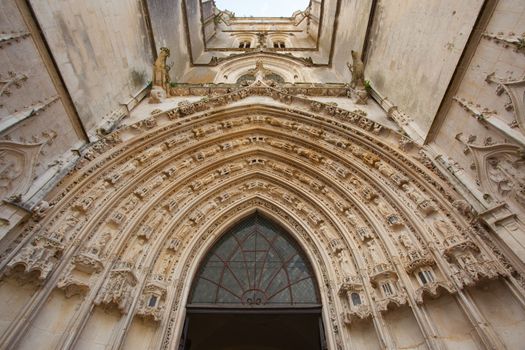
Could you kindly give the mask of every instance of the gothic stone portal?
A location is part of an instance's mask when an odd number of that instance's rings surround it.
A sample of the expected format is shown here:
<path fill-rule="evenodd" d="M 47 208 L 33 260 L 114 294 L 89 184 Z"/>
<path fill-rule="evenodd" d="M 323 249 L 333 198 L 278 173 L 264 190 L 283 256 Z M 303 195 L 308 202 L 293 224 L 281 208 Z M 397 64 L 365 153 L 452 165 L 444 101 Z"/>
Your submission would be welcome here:
<path fill-rule="evenodd" d="M 283 229 L 256 213 L 232 228 L 217 242 L 204 259 L 193 283 L 184 331 L 181 343 L 184 349 L 205 350 L 248 349 L 252 350 L 275 349 L 325 349 L 322 329 L 320 300 L 316 281 L 309 263 L 301 249 Z"/>

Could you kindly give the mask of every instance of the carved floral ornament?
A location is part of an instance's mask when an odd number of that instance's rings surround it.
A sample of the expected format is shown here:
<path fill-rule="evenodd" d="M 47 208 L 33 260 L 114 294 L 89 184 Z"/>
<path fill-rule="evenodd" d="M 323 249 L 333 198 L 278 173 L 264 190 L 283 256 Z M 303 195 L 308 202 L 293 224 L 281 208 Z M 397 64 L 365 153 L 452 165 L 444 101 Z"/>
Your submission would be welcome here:
<path fill-rule="evenodd" d="M 509 200 L 513 203 L 525 208 L 525 156 L 523 148 L 513 144 L 498 144 L 486 147 L 471 145 L 467 146 L 472 150 L 481 187 L 486 194 L 491 193 L 497 196 L 496 200 L 501 201 Z"/>
<path fill-rule="evenodd" d="M 341 117 L 341 113 L 311 114 L 265 106 L 247 108 L 235 108 L 194 116 L 192 111 L 176 120 L 157 118 L 156 126 L 131 128 L 118 131 L 94 146 L 75 170 L 65 178 L 45 217 L 32 229 L 25 231 L 27 244 L 16 244 L 3 260 L 4 271 L 19 274 L 29 273 L 31 266 L 21 272 L 16 266 L 30 266 L 29 262 L 45 260 L 45 270 L 38 277 L 69 292 L 84 294 L 83 303 L 117 308 L 120 312 L 160 321 L 164 347 L 171 347 L 177 342 L 175 325 L 179 325 L 192 276 L 202 255 L 224 229 L 253 209 L 263 210 L 295 235 L 308 254 L 321 285 L 332 342 L 338 342 L 339 330 L 346 322 L 338 316 L 347 310 L 359 319 L 389 311 L 389 305 L 416 306 L 407 295 L 437 296 L 437 289 L 429 286 L 427 292 L 416 292 L 421 286 L 414 281 L 415 268 L 396 263 L 392 256 L 422 256 L 424 261 L 416 267 L 430 266 L 436 283 L 453 284 L 449 291 L 463 288 L 461 271 L 490 265 L 493 270 L 500 271 L 500 264 L 488 249 L 465 229 L 466 225 L 452 209 L 452 196 L 441 195 L 443 182 L 387 144 L 395 134 L 383 133 L 380 138 L 374 132 Z M 470 258 L 472 263 L 460 265 L 461 257 L 447 260 L 439 248 L 450 234 L 465 236 L 479 249 Z M 357 289 L 364 307 L 351 305 L 352 299 L 336 294 L 344 285 Z M 60 248 L 40 245 L 39 237 L 60 236 Z M 81 326 L 89 315 L 81 307 L 75 319 Z M 34 303 L 45 303 L 47 289 L 40 289 Z M 445 220 L 447 225 L 435 230 L 429 229 L 436 220 Z M 160 281 L 166 292 L 156 292 L 151 280 Z M 469 273 L 472 283 L 486 275 Z M 420 205 L 431 200 L 433 211 Z M 449 278 L 451 271 L 459 271 L 456 278 Z M 30 320 L 34 313 L 19 316 Z M 429 248 L 430 243 L 436 243 L 437 248 Z"/>
<path fill-rule="evenodd" d="M 486 77 L 485 81 L 489 83 L 494 83 L 499 84 L 495 92 L 500 96 L 504 91 L 510 99 L 510 103 L 504 107 L 508 110 L 513 110 L 515 119 L 515 126 L 518 126 L 520 131 L 525 135 L 525 78 L 514 80 L 507 80 L 496 77 L 495 73 L 491 73 Z"/>
<path fill-rule="evenodd" d="M 33 181 L 34 171 L 39 153 L 45 143 L 31 144 L 26 144 L 8 141 L 0 141 L 0 198 L 5 199 L 14 195 L 23 195 L 28 189 Z"/>

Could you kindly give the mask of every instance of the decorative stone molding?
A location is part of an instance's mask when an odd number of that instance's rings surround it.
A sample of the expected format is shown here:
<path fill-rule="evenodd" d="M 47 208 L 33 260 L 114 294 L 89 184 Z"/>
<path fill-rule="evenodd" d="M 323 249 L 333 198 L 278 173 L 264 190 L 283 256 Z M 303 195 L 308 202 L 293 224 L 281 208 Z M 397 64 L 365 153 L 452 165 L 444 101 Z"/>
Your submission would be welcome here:
<path fill-rule="evenodd" d="M 439 298 L 443 293 L 447 293 L 452 294 L 456 293 L 455 289 L 450 282 L 443 282 L 437 281 L 439 282 L 431 282 L 424 285 L 415 290 L 415 299 L 417 304 L 420 305 L 424 304 L 425 297 L 429 297 L 433 299 Z"/>
<path fill-rule="evenodd" d="M 498 44 L 502 43 L 504 48 L 513 48 L 517 52 L 525 52 L 525 35 L 523 34 L 520 36 L 514 33 L 510 33 L 506 34 L 502 32 L 495 33 L 483 32 L 482 37 L 488 40 L 496 42 Z"/>
<path fill-rule="evenodd" d="M 153 275 L 149 280 L 145 288 L 144 289 L 136 311 L 136 315 L 146 320 L 150 320 L 154 322 L 160 322 L 165 312 L 165 308 L 166 286 L 162 275 Z"/>
<path fill-rule="evenodd" d="M 28 144 L 6 141 L 0 141 L 0 198 L 5 199 L 14 195 L 24 195 L 29 188 L 33 180 L 36 163 L 44 143 L 34 144 Z"/>
<path fill-rule="evenodd" d="M 515 120 L 516 124 L 520 129 L 522 133 L 525 133 L 525 101 L 523 100 L 523 96 L 525 92 L 525 79 L 511 80 L 506 80 L 500 79 L 495 76 L 495 73 L 492 73 L 487 76 L 485 80 L 490 83 L 495 83 L 499 85 L 496 91 L 497 94 L 500 95 L 504 92 L 509 96 L 510 100 L 510 104 L 506 104 L 506 109 L 514 111 Z M 511 128 L 513 127 L 511 122 Z"/>
<path fill-rule="evenodd" d="M 495 199 L 502 201 L 508 200 L 525 209 L 525 171 L 524 150 L 519 146 L 512 144 L 498 144 L 484 147 L 482 146 L 469 145 L 473 155 L 476 166 L 478 178 L 482 188 L 485 193 L 497 196 Z"/>
<path fill-rule="evenodd" d="M 11 45 L 14 42 L 18 42 L 22 39 L 24 39 L 32 35 L 28 32 L 20 31 L 19 32 L 15 32 L 7 33 L 4 32 L 0 33 L 0 49 L 7 45 Z"/>
<path fill-rule="evenodd" d="M 2 78 L 2 76 L 0 73 L 0 97 L 4 95 L 6 96 L 10 96 L 12 92 L 8 89 L 12 86 L 19 88 L 21 87 L 21 83 L 27 81 L 27 77 L 25 74 L 12 72 L 13 71 L 9 71 L 6 78 Z"/>
<path fill-rule="evenodd" d="M 413 273 L 417 269 L 426 266 L 431 266 L 435 264 L 434 260 L 428 252 L 423 252 L 419 250 L 413 250 L 408 252 L 406 258 L 405 269 L 409 274 Z"/>
<path fill-rule="evenodd" d="M 38 115 L 46 110 L 53 104 L 59 100 L 59 96 L 52 96 L 42 101 L 39 101 L 19 111 L 16 111 L 10 115 L 4 116 L 0 119 L 0 131 L 3 131 L 27 119 Z"/>
<path fill-rule="evenodd" d="M 341 316 L 342 320 L 345 325 L 349 326 L 357 321 L 364 320 L 369 320 L 373 315 L 371 310 L 369 306 L 362 303 L 361 305 L 349 308 L 344 305 L 344 310 Z"/>
<path fill-rule="evenodd" d="M 376 301 L 378 311 L 382 313 L 385 313 L 401 307 L 407 303 L 407 297 L 405 293 L 403 292 L 396 292 L 396 294 L 392 296 L 386 297 L 383 298 Z"/>
<path fill-rule="evenodd" d="M 63 236 L 54 234 L 48 237 L 42 235 L 35 238 L 31 244 L 24 247 L 15 257 L 11 259 L 7 265 L 7 269 L 5 273 L 9 275 L 17 271 L 18 266 L 22 268 L 21 273 L 27 276 L 31 276 L 36 272 L 36 278 L 39 283 L 45 280 L 53 269 L 55 265 L 59 260 L 64 249 L 63 240 Z"/>
<path fill-rule="evenodd" d="M 497 114 L 496 110 L 491 110 L 487 108 L 482 108 L 481 105 L 475 103 L 471 101 L 467 101 L 466 99 L 455 96 L 453 99 L 468 113 L 477 120 L 481 123 L 485 123 L 488 118 Z"/>
<path fill-rule="evenodd" d="M 66 295 L 85 294 L 84 303 L 117 307 L 120 312 L 151 320 L 161 327 L 163 347 L 168 348 L 174 344 L 180 323 L 184 298 L 199 256 L 219 236 L 223 229 L 252 209 L 262 210 L 290 229 L 308 252 L 319 273 L 319 287 L 324 295 L 323 310 L 330 323 L 326 325 L 334 339 L 342 337 L 337 327 L 346 322 L 351 328 L 353 321 L 381 317 L 375 310 L 383 312 L 408 303 L 417 311 L 417 305 L 413 301 L 417 294 L 439 296 L 438 287 L 428 286 L 416 293 L 402 268 L 412 274 L 418 267 L 446 265 L 444 258 L 461 274 L 471 266 L 458 264 L 461 252 L 471 250 L 449 240 L 442 250 L 439 242 L 452 234 L 473 242 L 474 233 L 462 229 L 465 224 L 453 210 L 452 202 L 457 199 L 447 185 L 416 161 L 400 153 L 396 145 L 398 135 L 384 130 L 379 137 L 360 112 L 349 112 L 349 117 L 359 119 L 356 123 L 344 121 L 336 106 L 321 104 L 317 115 L 294 109 L 296 101 L 292 97 L 290 109 L 273 109 L 267 106 L 245 107 L 219 112 L 203 109 L 211 100 L 178 106 L 176 110 L 190 106 L 188 114 L 170 119 L 166 113 L 152 117 L 157 122 L 141 124 L 139 128 L 124 128 L 95 144 L 79 166 L 66 177 L 39 223 L 43 232 L 58 232 L 65 235 L 64 258 L 56 265 L 57 287 L 65 289 Z M 472 253 L 485 271 L 476 280 L 489 275 L 492 256 L 476 241 L 480 249 Z M 456 283 L 456 277 L 442 272 L 444 283 Z M 431 199 L 432 209 L 427 211 L 419 205 Z M 339 284 L 340 304 L 331 287 Z M 352 302 L 352 293 L 359 293 L 360 305 Z M 89 318 L 89 313 L 78 315 L 79 324 Z M 109 256 L 119 260 L 113 267 L 109 262 Z M 386 219 L 393 215 L 396 220 L 391 226 Z M 102 288 L 86 294 L 96 284 Z M 443 221 L 435 227 L 431 224 L 438 219 Z M 398 254 L 404 259 L 400 268 Z M 437 249 L 429 250 L 431 242 Z M 416 144 L 411 151 L 418 152 Z"/>
<path fill-rule="evenodd" d="M 131 303 L 132 292 L 138 280 L 128 263 L 123 262 L 119 262 L 111 272 L 110 275 L 94 300 L 94 305 L 104 305 L 108 307 L 115 306 L 123 314 L 127 314 Z"/>
<path fill-rule="evenodd" d="M 369 272 L 370 278 L 372 285 L 377 286 L 377 283 L 382 280 L 388 279 L 395 280 L 397 279 L 397 274 L 393 268 L 388 264 L 384 263 L 382 263 L 372 267 Z"/>

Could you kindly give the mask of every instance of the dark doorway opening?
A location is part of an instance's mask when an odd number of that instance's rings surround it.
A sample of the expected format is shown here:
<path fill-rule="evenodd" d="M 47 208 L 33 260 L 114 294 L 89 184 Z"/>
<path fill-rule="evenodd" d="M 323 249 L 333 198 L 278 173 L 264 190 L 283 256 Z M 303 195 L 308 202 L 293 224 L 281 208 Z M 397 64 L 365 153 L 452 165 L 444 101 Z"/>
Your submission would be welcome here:
<path fill-rule="evenodd" d="M 181 349 L 186 350 L 322 350 L 326 348 L 323 334 L 320 310 L 294 310 L 288 312 L 284 310 L 264 310 L 264 312 L 249 312 L 245 310 L 233 311 L 222 310 L 218 312 L 202 310 L 194 311 L 188 309 L 185 328 L 181 343 Z"/>
<path fill-rule="evenodd" d="M 326 350 L 323 326 L 321 320 L 321 304 L 316 279 L 306 255 L 290 234 L 277 224 L 256 212 L 228 230 L 214 245 L 203 259 L 192 284 L 185 323 L 180 343 L 179 350 Z"/>

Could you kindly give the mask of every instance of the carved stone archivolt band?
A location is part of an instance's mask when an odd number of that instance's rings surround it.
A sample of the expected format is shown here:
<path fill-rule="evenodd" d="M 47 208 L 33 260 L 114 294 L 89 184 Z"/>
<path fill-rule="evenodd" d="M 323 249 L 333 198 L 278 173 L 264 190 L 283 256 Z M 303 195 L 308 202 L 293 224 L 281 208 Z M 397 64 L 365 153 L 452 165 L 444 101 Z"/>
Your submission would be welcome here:
<path fill-rule="evenodd" d="M 189 287 L 200 259 L 225 229 L 255 209 L 263 211 L 294 234 L 309 256 L 322 289 L 324 317 L 331 345 L 342 344 L 341 328 L 363 319 L 372 319 L 381 340 L 387 345 L 391 336 L 382 324 L 382 315 L 399 306 L 410 305 L 425 337 L 431 343 L 437 341 L 424 304 L 427 297 L 435 298 L 444 293 L 455 295 L 459 303 L 470 303 L 461 290 L 484 280 L 503 276 L 515 282 L 516 288 L 524 288 L 510 274 L 503 261 L 486 245 L 453 208 L 452 202 L 457 199 L 446 183 L 418 162 L 401 154 L 397 145 L 399 136 L 376 125 L 361 114 L 345 112 L 349 119 L 321 104 L 314 106 L 315 112 L 265 105 L 226 107 L 212 111 L 198 104 L 213 103 L 209 100 L 186 105 L 115 132 L 91 147 L 75 169 L 62 181 L 41 221 L 29 223 L 22 237 L 3 258 L 2 271 L 6 275 L 35 278 L 43 284 L 33 299 L 33 306 L 22 312 L 1 341 L 9 345 L 27 326 L 26 320 L 35 316 L 55 286 L 64 290 L 67 296 L 81 295 L 83 300 L 67 329 L 78 330 L 84 326 L 93 306 L 117 308 L 128 326 L 135 315 L 158 323 L 157 331 L 163 348 L 171 348 L 177 343 Z M 280 100 L 289 98 L 275 90 L 264 88 L 268 96 Z M 490 329 L 479 327 L 480 337 L 491 343 Z M 60 345 L 72 345 L 76 339 L 65 332 Z M 122 343 L 127 325 L 114 342 Z M 485 323 L 481 315 L 473 313 L 469 317 Z M 410 154 L 419 156 L 415 146 Z M 156 304 L 148 306 L 153 295 Z M 221 97 L 229 102 L 232 96 Z"/>

